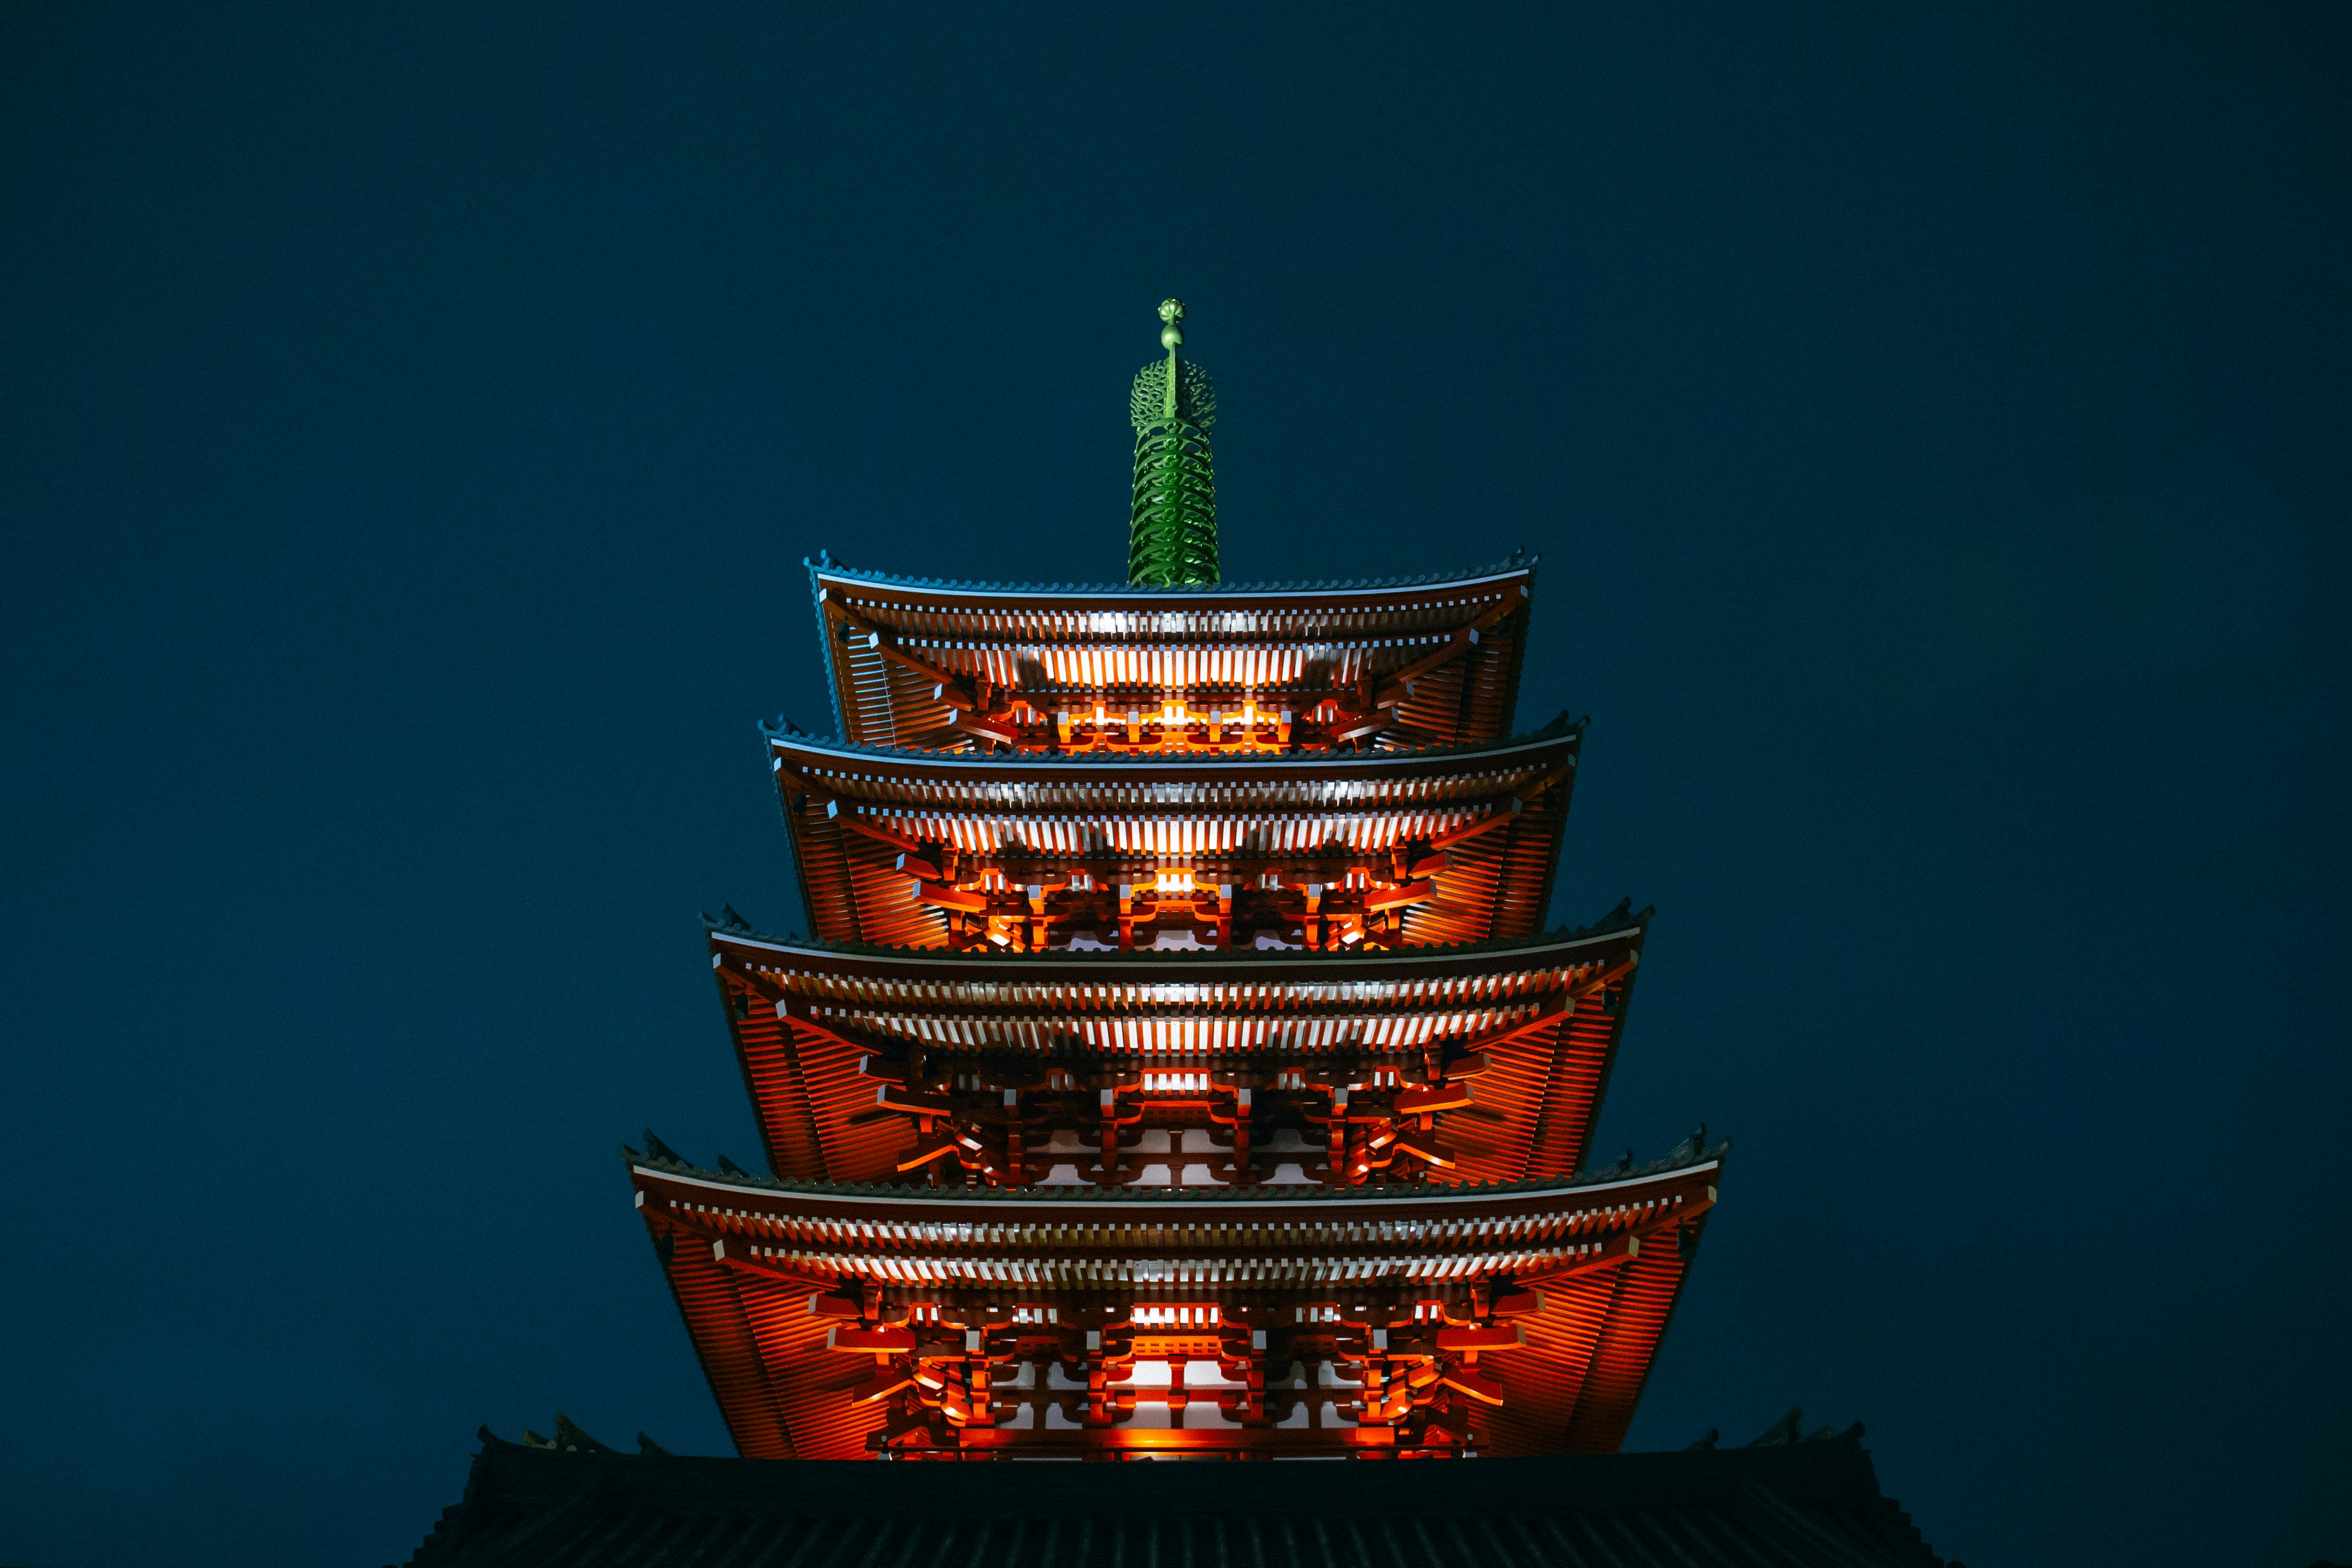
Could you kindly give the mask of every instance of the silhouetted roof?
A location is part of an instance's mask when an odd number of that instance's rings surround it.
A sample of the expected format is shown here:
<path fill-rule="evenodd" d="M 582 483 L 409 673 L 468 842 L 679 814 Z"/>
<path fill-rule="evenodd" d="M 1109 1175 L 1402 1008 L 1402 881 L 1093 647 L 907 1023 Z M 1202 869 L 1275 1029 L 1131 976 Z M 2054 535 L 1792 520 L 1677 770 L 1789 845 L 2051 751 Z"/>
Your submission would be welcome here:
<path fill-rule="evenodd" d="M 1748 1448 L 1431 1462 L 1403 1477 L 1385 1463 L 1256 1464 L 835 1463 L 698 1458 L 511 1445 L 486 1431 L 465 1492 L 411 1560 L 411 1568 L 1026 1568 L 1056 1561 L 1118 1568 L 1410 1568 L 1513 1561 L 1555 1568 L 1943 1568 L 1907 1516 L 1882 1493 L 1858 1425 L 1840 1437 L 1792 1441 L 1777 1432 Z M 567 1426 L 558 1441 L 593 1442 Z"/>

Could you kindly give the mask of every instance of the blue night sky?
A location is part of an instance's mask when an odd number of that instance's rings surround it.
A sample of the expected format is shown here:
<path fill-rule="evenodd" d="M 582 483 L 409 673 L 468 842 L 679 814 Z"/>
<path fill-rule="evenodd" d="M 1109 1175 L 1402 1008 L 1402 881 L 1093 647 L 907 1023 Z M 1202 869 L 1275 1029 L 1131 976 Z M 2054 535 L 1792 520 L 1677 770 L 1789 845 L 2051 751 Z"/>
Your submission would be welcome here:
<path fill-rule="evenodd" d="M 802 925 L 755 720 L 827 724 L 803 556 L 950 577 L 1104 580 L 1124 567 L 1128 378 L 1156 351 L 1156 301 L 1183 296 L 1193 352 L 1217 376 L 1224 567 L 1247 580 L 1422 572 L 1543 553 L 1521 722 L 1593 715 L 1552 918 L 1581 925 L 1628 894 L 1660 910 L 1597 1147 L 1659 1155 L 1702 1119 L 1736 1141 L 1723 1202 L 1633 1427 L 1633 1448 L 1748 1437 L 1801 1402 L 1811 1423 L 1865 1421 L 1883 1479 L 1944 1553 L 1976 1563 L 2302 1563 L 2352 1554 L 2352 1260 L 2336 1168 L 2346 1134 L 2347 502 L 2352 502 L 2352 8 L 1682 7 L 991 12 L 873 7 L 699 19 L 634 7 L 8 8 L 0 18 L 0 1079 L 16 1192 L 0 1268 L 0 1561 L 110 1568 L 380 1563 L 405 1556 L 461 1488 L 478 1423 L 515 1437 L 561 1407 L 605 1440 L 727 1450 L 614 1152 L 647 1124 L 698 1160 L 758 1150 L 696 918 L 728 901 L 772 929 Z"/>

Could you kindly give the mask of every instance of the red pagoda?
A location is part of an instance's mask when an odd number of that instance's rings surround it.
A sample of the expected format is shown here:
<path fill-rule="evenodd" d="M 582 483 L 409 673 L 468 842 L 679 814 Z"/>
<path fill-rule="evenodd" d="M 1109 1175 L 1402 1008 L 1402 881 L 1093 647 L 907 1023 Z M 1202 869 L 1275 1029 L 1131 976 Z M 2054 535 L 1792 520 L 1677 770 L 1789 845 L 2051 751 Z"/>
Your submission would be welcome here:
<path fill-rule="evenodd" d="M 1620 1445 L 1717 1189 L 1723 1149 L 1696 1134 L 1655 1165 L 1588 1169 L 1589 1146 L 1638 971 L 1648 918 L 1625 907 L 1580 931 L 1544 928 L 1583 732 L 1577 723 L 1510 733 L 1537 575 L 1531 557 L 1468 574 L 1341 584 L 1242 586 L 1218 581 L 1209 378 L 1181 354 L 1182 307 L 1167 302 L 1160 359 L 1137 377 L 1129 582 L 1111 587 L 991 585 L 901 578 L 817 559 L 809 570 L 839 738 L 820 740 L 782 722 L 764 731 L 810 935 L 762 936 L 732 914 L 709 925 L 711 963 L 772 1175 L 691 1168 L 654 1138 L 626 1154 L 636 1201 L 737 1447 L 745 1457 L 817 1458 L 1419 1458 L 1614 1451 Z"/>

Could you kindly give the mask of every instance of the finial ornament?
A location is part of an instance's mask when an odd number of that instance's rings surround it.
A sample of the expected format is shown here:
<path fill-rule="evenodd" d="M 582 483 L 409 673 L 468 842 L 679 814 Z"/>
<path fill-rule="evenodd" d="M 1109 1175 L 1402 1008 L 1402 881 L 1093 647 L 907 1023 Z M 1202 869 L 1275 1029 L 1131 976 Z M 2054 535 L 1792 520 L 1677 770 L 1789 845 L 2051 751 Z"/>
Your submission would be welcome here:
<path fill-rule="evenodd" d="M 1207 434 L 1214 419 L 1214 393 L 1209 376 L 1197 365 L 1180 359 L 1185 306 L 1171 297 L 1158 307 L 1166 361 L 1146 365 L 1137 375 L 1131 399 L 1131 421 L 1137 432 L 1131 517 L 1129 582 L 1162 586 L 1213 583 L 1219 579 L 1213 456 Z"/>

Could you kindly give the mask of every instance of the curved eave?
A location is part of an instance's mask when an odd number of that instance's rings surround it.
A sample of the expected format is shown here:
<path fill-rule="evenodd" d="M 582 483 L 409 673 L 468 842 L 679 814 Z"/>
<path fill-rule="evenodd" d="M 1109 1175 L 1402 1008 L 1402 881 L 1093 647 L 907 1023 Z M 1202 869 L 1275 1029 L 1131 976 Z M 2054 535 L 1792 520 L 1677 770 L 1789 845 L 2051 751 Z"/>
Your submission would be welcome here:
<path fill-rule="evenodd" d="M 1329 953 L 1264 950 L 1013 954 L 879 946 L 816 941 L 712 925 L 707 934 L 715 966 L 752 973 L 850 977 L 992 986 L 1066 983 L 1096 987 L 1122 983 L 1150 987 L 1178 983 L 1290 984 L 1325 988 L 1360 982 L 1402 988 L 1429 980 L 1531 972 L 1584 962 L 1612 950 L 1639 948 L 1652 912 L 1644 911 L 1621 923 L 1510 940 L 1456 946 Z"/>
<path fill-rule="evenodd" d="M 812 779 L 839 779 L 839 793 L 858 796 L 860 783 L 899 779 L 951 786 L 991 784 L 1033 785 L 1046 780 L 1131 788 L 1166 781 L 1241 787 L 1257 781 L 1475 779 L 1515 768 L 1572 758 L 1580 751 L 1583 731 L 1562 717 L 1555 727 L 1528 735 L 1464 745 L 1365 753 L 1265 753 L 1237 757 L 1084 752 L 1069 754 L 950 752 L 821 738 L 761 724 L 761 731 L 781 770 L 808 769 Z"/>
<path fill-rule="evenodd" d="M 1159 1231 L 1171 1226 L 1271 1224 L 1295 1210 L 1307 1213 L 1306 1224 L 1339 1228 L 1371 1220 L 1456 1219 L 1477 1222 L 1558 1209 L 1602 1218 L 1633 1216 L 1654 1207 L 1663 1195 L 1710 1206 L 1730 1146 L 1727 1140 L 1702 1149 L 1687 1139 L 1672 1155 L 1635 1170 L 1607 1169 L 1547 1179 L 1456 1186 L 1319 1186 L 934 1188 L 732 1175 L 624 1151 L 626 1166 L 637 1191 L 657 1193 L 706 1215 L 708 1227 L 750 1234 L 761 1215 L 826 1225 L 870 1218 L 916 1226 L 1019 1226 L 1034 1209 L 1044 1225 L 1097 1224 Z M 909 1230 L 906 1239 L 968 1248 L 970 1237 Z M 1334 1245 L 1363 1245 L 1335 1229 L 1326 1239 Z"/>
<path fill-rule="evenodd" d="M 1514 580 L 1532 580 L 1542 557 L 1528 553 L 1480 569 L 1387 578 L 1273 583 L 1157 586 L 1125 583 L 1004 583 L 917 577 L 849 567 L 821 552 L 819 559 L 802 562 L 810 573 L 813 591 L 831 583 L 889 591 L 910 601 L 926 600 L 941 608 L 976 602 L 1001 609 L 1009 601 L 1061 609 L 1081 609 L 1105 604 L 1164 610 L 1173 606 L 1213 608 L 1308 599 L 1359 603 L 1365 600 L 1487 588 Z"/>

